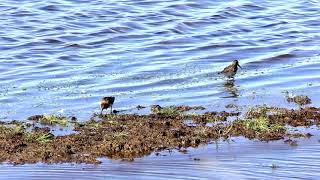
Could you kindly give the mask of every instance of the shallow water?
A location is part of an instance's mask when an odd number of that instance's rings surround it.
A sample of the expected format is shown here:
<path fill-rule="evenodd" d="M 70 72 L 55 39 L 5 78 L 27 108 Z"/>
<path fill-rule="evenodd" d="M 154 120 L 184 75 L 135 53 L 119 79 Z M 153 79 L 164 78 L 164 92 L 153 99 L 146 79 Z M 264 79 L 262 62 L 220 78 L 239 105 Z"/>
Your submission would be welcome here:
<path fill-rule="evenodd" d="M 117 1 L 57 0 L 44 1 L 32 0 L 17 1 L 9 0 L 1 0 L 0 8 L 0 120 L 23 119 L 31 115 L 46 113 L 61 113 L 67 115 L 75 115 L 81 120 L 87 119 L 94 112 L 99 112 L 99 101 L 102 96 L 109 95 L 116 96 L 115 109 L 133 111 L 138 104 L 148 106 L 152 104 L 169 105 L 173 104 L 202 105 L 210 109 L 223 108 L 225 104 L 232 103 L 239 105 L 268 104 L 282 106 L 291 106 L 285 102 L 283 90 L 296 94 L 305 94 L 313 98 L 313 104 L 319 106 L 320 72 L 320 54 L 319 45 L 320 35 L 320 0 L 291 0 L 287 1 L 237 0 L 232 2 L 220 1 L 154 0 Z M 233 83 L 229 83 L 223 78 L 216 74 L 234 59 L 239 59 L 242 68 Z M 295 151 L 287 149 L 288 157 L 280 151 L 270 151 L 269 158 L 283 158 L 288 161 Z M 170 161 L 177 157 L 169 157 L 167 163 L 177 163 L 174 167 L 185 167 L 199 171 L 198 166 Z M 222 178 L 224 173 L 233 169 L 237 162 L 224 160 L 225 169 L 220 171 Z M 78 171 L 66 166 L 59 166 L 56 175 L 70 171 L 68 175 Z M 243 164 L 247 161 L 258 163 L 264 160 L 243 156 Z M 134 163 L 124 165 L 120 163 L 121 169 L 140 168 Z M 316 155 L 308 159 L 317 159 L 317 144 L 308 148 Z M 299 157 L 309 157 L 311 153 L 300 151 Z M 156 168 L 149 170 L 155 173 L 162 170 Z M 98 170 L 92 169 L 99 176 Z M 24 167 L 14 167 L 20 170 Z M 143 177 L 144 173 L 136 175 Z M 48 170 L 46 165 L 43 170 Z"/>

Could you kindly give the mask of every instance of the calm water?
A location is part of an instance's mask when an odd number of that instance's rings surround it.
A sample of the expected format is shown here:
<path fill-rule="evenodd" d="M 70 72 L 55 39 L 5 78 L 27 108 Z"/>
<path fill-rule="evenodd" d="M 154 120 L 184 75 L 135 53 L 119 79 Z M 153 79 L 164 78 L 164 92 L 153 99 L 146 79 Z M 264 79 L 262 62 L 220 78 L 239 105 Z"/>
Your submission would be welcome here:
<path fill-rule="evenodd" d="M 110 0 L 106 1 L 68 0 L 52 0 L 48 1 L 30 0 L 17 1 L 13 0 L 0 0 L 0 120 L 23 119 L 31 115 L 45 113 L 61 113 L 67 115 L 75 115 L 83 120 L 99 110 L 98 102 L 102 96 L 109 95 L 116 96 L 115 108 L 134 112 L 137 105 L 149 105 L 154 104 L 169 105 L 174 104 L 203 105 L 211 109 L 220 108 L 229 103 L 235 103 L 239 105 L 268 104 L 286 106 L 283 91 L 309 95 L 313 100 L 314 105 L 320 105 L 318 93 L 320 89 L 320 17 L 320 0 L 310 0 L 266 1 L 260 0 L 208 1 L 195 2 L 186 0 Z M 261 167 L 254 164 L 265 161 L 263 156 L 252 157 L 242 156 L 241 162 L 233 161 L 232 157 L 222 160 L 225 169 L 220 169 L 221 177 L 230 175 L 223 172 L 235 171 L 234 163 L 245 163 L 247 168 L 256 168 L 257 172 Z M 216 74 L 230 63 L 233 59 L 239 59 L 243 68 L 237 76 L 235 82 L 231 84 Z M 149 161 L 129 164 L 125 163 L 106 165 L 111 169 L 120 166 L 121 170 L 133 168 L 137 175 L 144 175 L 144 165 L 150 167 Z M 214 167 L 207 165 L 216 161 L 209 158 L 205 165 L 198 167 L 175 160 L 174 167 L 178 167 L 182 176 L 184 167 L 197 174 L 199 169 L 209 170 Z M 319 153 L 314 146 L 305 147 L 316 155 L 312 157 L 300 150 L 298 156 L 307 158 L 297 158 L 295 162 L 302 164 L 308 159 L 319 160 Z M 283 161 L 290 161 L 291 154 L 296 152 L 289 149 L 283 153 L 274 149 L 268 153 L 270 158 L 283 158 Z M 162 165 L 158 166 L 156 162 L 154 169 L 148 169 L 157 175 L 161 176 Z M 59 171 L 79 172 L 68 166 L 57 166 Z M 121 175 L 120 170 L 114 169 L 113 173 Z M 171 163 L 172 157 L 163 163 Z M 93 168 L 93 174 L 100 174 Z M 174 175 L 179 176 L 175 170 Z"/>

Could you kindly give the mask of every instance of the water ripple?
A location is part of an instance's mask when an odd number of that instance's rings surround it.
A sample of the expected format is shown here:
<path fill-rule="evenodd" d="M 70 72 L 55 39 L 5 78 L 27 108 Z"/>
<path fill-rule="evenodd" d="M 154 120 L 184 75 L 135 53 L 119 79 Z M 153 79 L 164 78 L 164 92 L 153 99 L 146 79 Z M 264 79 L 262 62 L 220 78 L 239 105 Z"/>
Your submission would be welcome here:
<path fill-rule="evenodd" d="M 131 110 L 139 104 L 149 105 L 154 104 L 168 105 L 173 104 L 203 105 L 214 109 L 227 103 L 246 104 L 265 103 L 284 104 L 282 91 L 286 90 L 296 93 L 310 95 L 315 105 L 319 105 L 319 59 L 320 23 L 319 19 L 320 5 L 317 0 L 270 1 L 236 0 L 232 4 L 224 1 L 210 1 L 206 0 L 201 2 L 162 0 L 111 1 L 65 0 L 40 1 L 32 0 L 17 2 L 10 0 L 5 0 L 0 2 L 0 87 L 0 118 L 15 119 L 23 119 L 33 114 L 46 113 L 54 113 L 62 109 L 71 114 L 76 114 L 81 119 L 86 119 L 95 111 L 99 110 L 98 102 L 103 95 L 116 95 L 115 108 Z M 234 84 L 227 84 L 224 78 L 216 74 L 234 59 L 239 59 L 243 68 L 237 75 Z M 261 178 L 271 176 L 262 171 Z M 279 177 L 288 177 L 284 170 Z M 238 177 L 244 177 L 239 168 Z M 203 174 L 199 174 L 199 178 L 207 177 Z M 225 167 L 219 171 L 230 169 Z M 150 177 L 155 174 L 150 172 Z"/>

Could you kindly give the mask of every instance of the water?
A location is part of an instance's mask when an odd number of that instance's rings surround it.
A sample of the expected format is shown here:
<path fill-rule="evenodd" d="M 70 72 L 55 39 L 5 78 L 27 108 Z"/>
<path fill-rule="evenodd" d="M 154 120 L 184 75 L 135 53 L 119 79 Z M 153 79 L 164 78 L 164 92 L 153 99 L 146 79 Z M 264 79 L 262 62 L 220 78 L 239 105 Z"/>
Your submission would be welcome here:
<path fill-rule="evenodd" d="M 17 1 L 11 0 L 1 0 L 0 8 L 0 120 L 24 119 L 30 115 L 46 113 L 61 113 L 67 115 L 75 115 L 81 120 L 87 119 L 94 112 L 99 112 L 99 101 L 102 96 L 111 95 L 116 97 L 115 109 L 133 111 L 138 104 L 148 106 L 152 104 L 169 105 L 174 104 L 201 105 L 214 110 L 220 108 L 229 103 L 240 105 L 267 104 L 282 106 L 290 106 L 285 102 L 283 90 L 298 94 L 305 94 L 311 97 L 314 105 L 319 105 L 320 52 L 319 48 L 320 32 L 320 22 L 319 18 L 320 6 L 319 0 L 266 1 L 262 0 L 208 1 L 195 2 L 186 0 L 139 0 L 131 1 L 127 0 L 117 1 L 57 0 L 44 1 L 32 0 Z M 243 68 L 237 76 L 235 83 L 227 83 L 225 79 L 218 76 L 219 72 L 234 59 L 239 59 Z M 280 152 L 272 151 L 270 156 L 280 158 Z"/>

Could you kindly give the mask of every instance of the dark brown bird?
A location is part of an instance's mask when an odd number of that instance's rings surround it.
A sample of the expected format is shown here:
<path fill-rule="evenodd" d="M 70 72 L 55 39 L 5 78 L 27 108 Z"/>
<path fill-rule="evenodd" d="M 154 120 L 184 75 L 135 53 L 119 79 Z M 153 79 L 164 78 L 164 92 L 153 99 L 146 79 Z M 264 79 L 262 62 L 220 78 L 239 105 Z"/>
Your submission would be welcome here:
<path fill-rule="evenodd" d="M 101 100 L 101 115 L 104 109 L 105 109 L 107 110 L 110 106 L 111 110 L 111 115 L 113 111 L 112 110 L 112 106 L 115 100 L 115 97 L 103 97 Z"/>
<path fill-rule="evenodd" d="M 239 64 L 238 60 L 234 60 L 231 65 L 230 65 L 226 67 L 225 67 L 223 71 L 219 72 L 219 74 L 223 74 L 229 78 L 233 78 L 237 72 L 238 68 L 238 67 L 242 68 Z"/>

